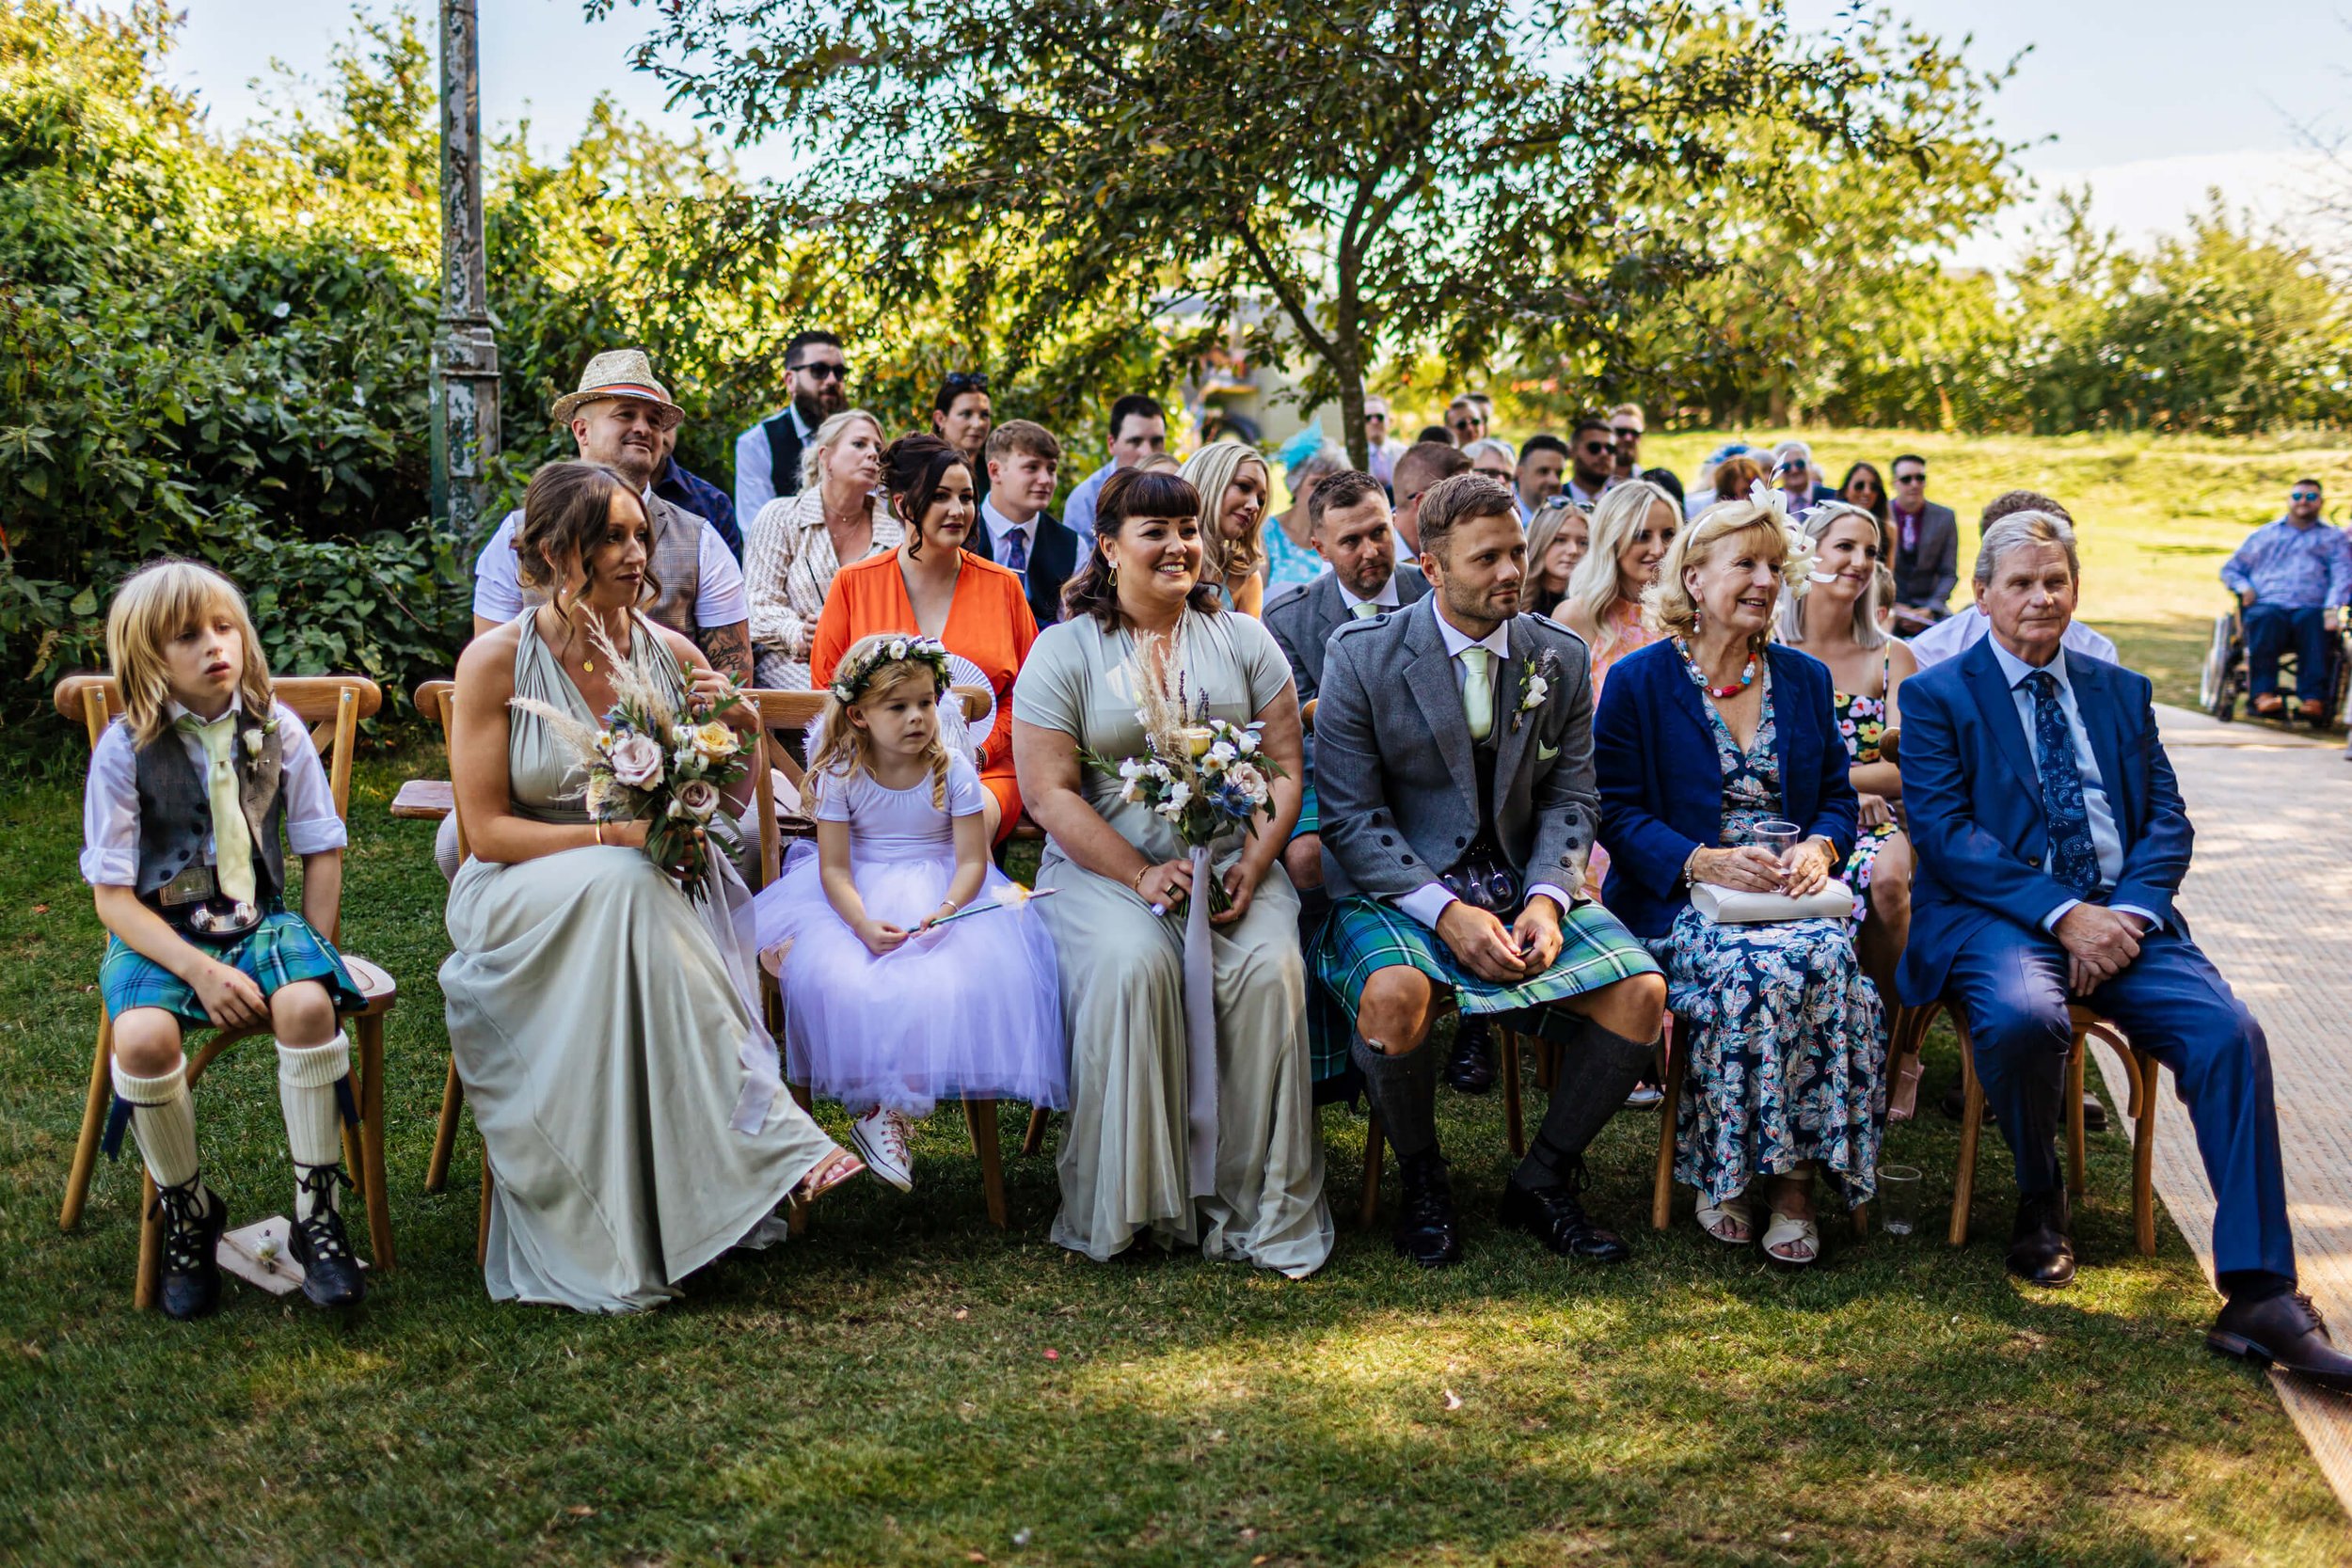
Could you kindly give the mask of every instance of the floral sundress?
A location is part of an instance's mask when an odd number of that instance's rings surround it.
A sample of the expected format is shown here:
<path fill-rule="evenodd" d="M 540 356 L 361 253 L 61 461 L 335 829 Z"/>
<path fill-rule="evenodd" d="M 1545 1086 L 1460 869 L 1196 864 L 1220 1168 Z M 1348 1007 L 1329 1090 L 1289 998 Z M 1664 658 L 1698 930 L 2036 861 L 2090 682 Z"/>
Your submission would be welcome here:
<path fill-rule="evenodd" d="M 1849 1208 L 1868 1200 L 1873 1193 L 1884 1104 L 1885 1034 L 1880 997 L 1862 973 L 1846 921 L 1818 918 L 1757 925 L 1716 925 L 1686 903 L 1667 937 L 1648 944 L 1669 974 L 1669 1003 L 1689 1034 L 1692 1088 L 1680 1099 L 1675 1179 L 1699 1190 L 1706 1203 L 1722 1203 L 1766 1176 L 1788 1173 L 1803 1161 L 1817 1162 Z M 1705 702 L 1724 783 L 1722 845 L 1743 844 L 1755 822 L 1784 814 L 1772 692 L 1766 671 L 1761 718 L 1750 746 L 1743 752 L 1711 702 Z"/>
<path fill-rule="evenodd" d="M 1881 695 L 1875 698 L 1833 691 L 1833 705 L 1840 736 L 1848 752 L 1851 765 L 1871 765 L 1882 760 L 1880 743 L 1886 728 L 1891 655 L 1883 655 Z M 1884 844 L 1901 830 L 1891 821 L 1860 832 L 1841 876 L 1854 895 L 1853 918 L 1858 922 L 1867 916 L 1867 893 L 1875 862 Z"/>

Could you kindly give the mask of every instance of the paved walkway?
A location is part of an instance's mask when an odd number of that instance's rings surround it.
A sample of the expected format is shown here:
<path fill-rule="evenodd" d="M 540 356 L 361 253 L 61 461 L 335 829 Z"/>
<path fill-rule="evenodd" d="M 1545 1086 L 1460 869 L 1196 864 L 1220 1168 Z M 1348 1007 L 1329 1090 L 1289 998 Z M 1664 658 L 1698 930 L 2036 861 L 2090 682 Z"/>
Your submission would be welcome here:
<path fill-rule="evenodd" d="M 2272 1055 L 2287 1189 L 2296 1234 L 2301 1282 L 2326 1314 L 2340 1344 L 2352 1338 L 2352 769 L 2340 744 L 2241 722 L 2226 725 L 2188 710 L 2158 707 L 2162 734 L 2197 830 L 2194 861 L 2181 899 L 2199 941 L 2265 1028 Z M 2168 1079 L 2160 1102 L 2154 1177 L 2159 1196 L 2210 1275 L 2214 1200 L 2195 1150 L 2193 1129 Z M 2352 1402 L 2277 1376 L 2273 1384 L 2346 1509 L 2352 1511 Z M 2127 1080 L 2101 1047 L 2101 1065 L 2115 1106 L 2127 1099 Z"/>

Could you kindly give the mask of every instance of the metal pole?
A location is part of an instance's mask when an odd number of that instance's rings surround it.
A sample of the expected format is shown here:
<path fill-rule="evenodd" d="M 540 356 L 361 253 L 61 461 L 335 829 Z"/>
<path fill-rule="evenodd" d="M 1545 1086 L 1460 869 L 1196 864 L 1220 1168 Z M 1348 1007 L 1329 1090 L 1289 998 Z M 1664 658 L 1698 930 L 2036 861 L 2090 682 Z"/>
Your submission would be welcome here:
<path fill-rule="evenodd" d="M 486 296 L 486 260 L 481 190 L 477 0 L 440 0 L 440 211 L 443 263 L 440 314 L 434 350 L 433 506 L 455 550 L 468 551 L 478 539 L 489 468 L 500 451 L 499 356 Z"/>

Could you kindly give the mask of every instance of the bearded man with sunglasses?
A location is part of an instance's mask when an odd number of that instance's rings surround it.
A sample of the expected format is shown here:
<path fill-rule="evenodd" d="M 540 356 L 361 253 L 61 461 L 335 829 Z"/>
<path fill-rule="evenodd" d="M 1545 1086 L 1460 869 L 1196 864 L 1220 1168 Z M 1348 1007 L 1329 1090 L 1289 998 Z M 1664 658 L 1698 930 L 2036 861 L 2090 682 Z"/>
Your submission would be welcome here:
<path fill-rule="evenodd" d="M 1569 443 L 1569 475 L 1563 491 L 1580 510 L 1588 511 L 1620 482 L 1616 473 L 1616 441 L 1613 428 L 1607 420 L 1590 414 L 1578 421 Z"/>
<path fill-rule="evenodd" d="M 736 443 L 736 514 L 739 519 L 753 520 L 771 499 L 797 495 L 801 484 L 802 452 L 822 421 L 846 408 L 847 364 L 839 337 L 829 331 L 811 329 L 795 334 L 786 346 L 786 391 L 790 401 L 786 408 L 739 434 Z"/>
<path fill-rule="evenodd" d="M 2325 722 L 2331 671 L 2328 641 L 2339 629 L 2342 607 L 2352 600 L 2352 544 L 2322 516 L 2323 492 L 2319 481 L 2309 477 L 2294 483 L 2286 515 L 2254 531 L 2221 568 L 2220 579 L 2239 600 L 2246 644 L 2252 711 L 2263 718 L 2282 714 L 2286 701 L 2277 692 L 2279 657 L 2290 646 L 2297 652 L 2296 694 L 2301 718 L 2310 722 Z"/>

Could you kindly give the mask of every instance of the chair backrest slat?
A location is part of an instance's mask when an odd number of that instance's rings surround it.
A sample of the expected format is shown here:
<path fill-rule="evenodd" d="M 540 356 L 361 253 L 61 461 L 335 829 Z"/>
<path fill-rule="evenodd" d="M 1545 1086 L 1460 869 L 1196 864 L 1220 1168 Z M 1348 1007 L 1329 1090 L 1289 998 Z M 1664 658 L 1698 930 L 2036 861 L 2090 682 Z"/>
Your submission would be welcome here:
<path fill-rule="evenodd" d="M 453 680 L 437 679 L 421 683 L 414 691 L 414 700 L 420 713 L 437 725 L 442 736 L 446 754 L 452 744 L 454 684 Z M 453 788 L 452 816 L 457 825 L 455 830 L 458 863 L 462 865 L 470 855 L 461 812 L 458 808 Z"/>

